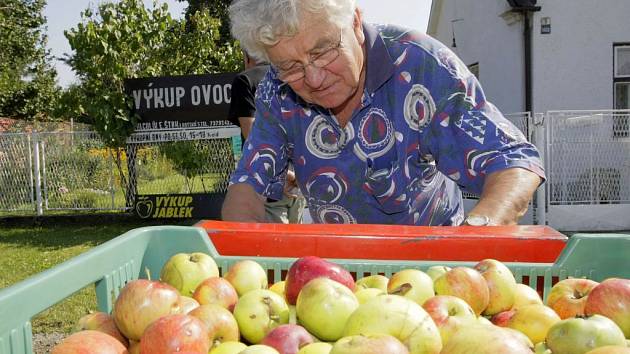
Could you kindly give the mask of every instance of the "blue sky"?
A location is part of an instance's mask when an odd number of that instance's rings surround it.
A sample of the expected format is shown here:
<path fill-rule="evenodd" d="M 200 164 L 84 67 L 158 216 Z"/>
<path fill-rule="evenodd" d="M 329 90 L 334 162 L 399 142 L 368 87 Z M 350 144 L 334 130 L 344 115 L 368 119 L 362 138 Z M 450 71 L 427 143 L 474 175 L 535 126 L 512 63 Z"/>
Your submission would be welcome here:
<path fill-rule="evenodd" d="M 365 20 L 369 22 L 386 23 L 393 23 L 425 31 L 427 26 L 431 0 L 392 0 L 388 1 L 378 0 L 357 0 L 358 6 L 363 10 Z M 75 27 L 81 20 L 80 13 L 89 7 L 94 8 L 103 1 L 99 0 L 49 0 L 44 10 L 44 15 L 47 19 L 48 35 L 48 46 L 55 57 L 63 57 L 63 53 L 70 53 L 71 49 L 63 34 L 65 30 Z M 58 74 L 58 83 L 65 88 L 76 79 L 72 70 L 60 61 L 55 61 Z M 179 2 L 175 0 L 157 0 L 160 4 L 166 2 L 173 17 L 180 18 L 187 7 L 187 2 Z M 146 8 L 152 8 L 153 0 L 144 0 Z"/>

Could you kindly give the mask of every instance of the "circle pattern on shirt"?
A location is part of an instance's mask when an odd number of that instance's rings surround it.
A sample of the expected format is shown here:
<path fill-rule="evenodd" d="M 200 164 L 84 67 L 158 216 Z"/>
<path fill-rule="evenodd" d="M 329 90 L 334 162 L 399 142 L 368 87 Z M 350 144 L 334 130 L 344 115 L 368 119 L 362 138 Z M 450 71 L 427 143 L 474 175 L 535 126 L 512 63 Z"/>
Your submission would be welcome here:
<path fill-rule="evenodd" d="M 334 168 L 323 168 L 313 173 L 305 184 L 307 195 L 316 197 L 318 202 L 328 204 L 335 203 L 347 193 L 348 187 L 348 180 Z"/>
<path fill-rule="evenodd" d="M 334 128 L 330 124 L 322 115 L 315 116 L 307 128 L 305 136 L 305 144 L 310 153 L 322 159 L 331 159 L 337 157 L 342 149 L 346 146 L 347 142 L 354 138 L 354 130 L 351 124 L 347 124 L 344 130 L 340 131 L 340 134 L 336 132 Z"/>
<path fill-rule="evenodd" d="M 359 123 L 357 138 L 360 143 L 360 151 L 355 150 L 358 156 L 365 161 L 365 157 L 376 158 L 382 156 L 388 152 L 395 144 L 393 123 L 387 118 L 386 114 L 383 110 L 376 108 L 371 108 L 361 119 Z"/>
<path fill-rule="evenodd" d="M 356 219 L 343 207 L 339 205 L 323 205 L 318 207 L 316 211 L 318 217 L 322 223 L 335 224 L 357 224 Z"/>
<path fill-rule="evenodd" d="M 404 116 L 407 123 L 411 129 L 418 131 L 426 126 L 430 121 L 435 112 L 435 103 L 428 89 L 422 85 L 415 83 L 405 97 L 404 106 Z"/>

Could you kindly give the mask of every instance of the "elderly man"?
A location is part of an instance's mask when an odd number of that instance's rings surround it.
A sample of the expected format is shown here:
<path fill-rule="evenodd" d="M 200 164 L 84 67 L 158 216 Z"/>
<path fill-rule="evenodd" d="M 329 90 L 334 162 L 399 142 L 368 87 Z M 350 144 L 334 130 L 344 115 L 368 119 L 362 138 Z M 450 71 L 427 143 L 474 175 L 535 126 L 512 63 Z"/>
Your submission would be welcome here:
<path fill-rule="evenodd" d="M 393 26 L 373 26 L 363 22 L 361 13 L 353 0 L 237 0 L 229 7 L 233 34 L 253 57 L 270 62 L 272 66 L 259 86 L 256 97 L 256 120 L 227 193 L 222 212 L 223 220 L 265 222 L 264 199 L 282 194 L 276 182 L 292 161 L 299 188 L 306 197 L 313 222 L 321 223 L 367 223 L 413 225 L 514 225 L 524 213 L 533 193 L 545 177 L 537 150 L 486 98 L 477 80 L 450 50 L 429 36 Z M 480 201 L 465 219 L 460 189 L 480 195 Z"/>

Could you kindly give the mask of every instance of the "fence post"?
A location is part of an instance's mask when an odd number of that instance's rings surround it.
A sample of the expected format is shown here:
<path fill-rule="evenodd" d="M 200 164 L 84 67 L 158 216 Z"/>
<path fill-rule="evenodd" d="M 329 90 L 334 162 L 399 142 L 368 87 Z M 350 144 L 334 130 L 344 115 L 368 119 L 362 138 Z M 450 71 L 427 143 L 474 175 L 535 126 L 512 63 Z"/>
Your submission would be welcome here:
<path fill-rule="evenodd" d="M 533 118 L 534 120 L 534 134 L 535 144 L 539 151 L 541 159 L 547 173 L 550 173 L 549 169 L 547 168 L 548 164 L 546 160 L 546 144 L 547 142 L 545 138 L 545 117 L 543 113 L 535 113 Z M 536 224 L 541 225 L 547 225 L 546 215 L 547 217 L 546 203 L 547 199 L 546 192 L 546 183 L 544 183 L 536 190 Z"/>
<path fill-rule="evenodd" d="M 35 129 L 32 133 L 33 143 L 34 164 L 35 190 L 35 199 L 37 215 L 39 216 L 43 215 L 43 206 L 42 208 L 43 201 L 41 187 L 40 159 L 39 142 L 38 132 Z"/>

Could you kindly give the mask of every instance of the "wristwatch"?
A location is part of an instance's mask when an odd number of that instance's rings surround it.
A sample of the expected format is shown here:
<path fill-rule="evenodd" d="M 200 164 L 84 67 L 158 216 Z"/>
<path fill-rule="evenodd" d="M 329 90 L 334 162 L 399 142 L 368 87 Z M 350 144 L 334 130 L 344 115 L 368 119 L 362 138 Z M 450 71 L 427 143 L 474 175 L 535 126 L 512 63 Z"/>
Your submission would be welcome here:
<path fill-rule="evenodd" d="M 463 225 L 477 226 L 486 226 L 490 224 L 490 220 L 488 216 L 482 215 L 468 215 L 465 220 L 464 219 Z"/>

